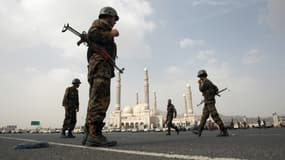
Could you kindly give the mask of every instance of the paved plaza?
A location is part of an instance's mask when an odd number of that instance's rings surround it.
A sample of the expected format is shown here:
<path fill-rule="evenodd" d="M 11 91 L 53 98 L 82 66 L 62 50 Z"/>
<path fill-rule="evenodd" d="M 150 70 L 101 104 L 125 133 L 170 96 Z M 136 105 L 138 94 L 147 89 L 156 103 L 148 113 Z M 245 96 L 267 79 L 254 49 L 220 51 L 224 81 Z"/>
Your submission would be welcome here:
<path fill-rule="evenodd" d="M 109 139 L 118 141 L 118 145 L 114 147 L 106 148 L 87 147 L 81 145 L 82 134 L 77 134 L 75 139 L 63 139 L 59 138 L 59 134 L 0 134 L 0 159 L 3 160 L 86 160 L 102 160 L 107 159 L 124 160 L 175 159 L 208 160 L 213 159 L 217 160 L 226 159 L 230 160 L 237 159 L 264 160 L 273 160 L 284 159 L 285 155 L 285 128 L 271 128 L 267 129 L 249 129 L 229 130 L 231 137 L 216 137 L 219 131 L 205 131 L 200 139 L 189 131 L 182 132 L 178 135 L 174 132 L 169 136 L 165 136 L 165 132 L 139 132 L 135 133 L 127 132 L 121 132 L 105 133 Z M 14 150 L 15 145 L 25 142 L 37 142 L 40 141 L 46 141 L 51 145 L 47 148 L 34 149 Z"/>

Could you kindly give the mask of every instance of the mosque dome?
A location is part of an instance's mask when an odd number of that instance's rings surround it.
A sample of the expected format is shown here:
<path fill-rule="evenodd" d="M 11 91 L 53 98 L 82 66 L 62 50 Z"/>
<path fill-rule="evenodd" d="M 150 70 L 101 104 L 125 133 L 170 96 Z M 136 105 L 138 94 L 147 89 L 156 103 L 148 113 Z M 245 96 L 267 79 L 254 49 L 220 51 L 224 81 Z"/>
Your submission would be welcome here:
<path fill-rule="evenodd" d="M 123 110 L 123 114 L 133 114 L 133 110 L 131 106 L 125 106 Z"/>
<path fill-rule="evenodd" d="M 143 113 L 145 108 L 147 104 L 143 103 L 144 104 L 139 104 L 135 105 L 133 109 L 133 113 L 137 115 L 138 114 L 139 114 Z"/>

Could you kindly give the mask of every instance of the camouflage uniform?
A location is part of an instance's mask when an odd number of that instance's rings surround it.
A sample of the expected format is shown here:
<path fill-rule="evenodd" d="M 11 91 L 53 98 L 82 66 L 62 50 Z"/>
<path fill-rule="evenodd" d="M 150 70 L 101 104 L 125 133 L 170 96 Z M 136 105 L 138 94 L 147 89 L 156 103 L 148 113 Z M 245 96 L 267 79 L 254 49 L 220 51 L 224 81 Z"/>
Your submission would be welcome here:
<path fill-rule="evenodd" d="M 74 86 L 66 88 L 66 89 L 63 100 L 62 104 L 65 108 L 65 118 L 63 124 L 63 131 L 64 133 L 66 129 L 67 130 L 70 132 L 73 130 L 77 121 L 76 118 L 76 113 L 79 109 L 79 100 L 78 91 L 76 87 Z"/>
<path fill-rule="evenodd" d="M 99 136 L 104 140 L 107 138 L 102 135 L 102 129 L 104 126 L 103 120 L 105 119 L 106 114 L 110 101 L 110 84 L 111 80 L 114 76 L 114 67 L 104 58 L 100 55 L 96 53 L 96 49 L 89 47 L 87 54 L 87 58 L 89 63 L 88 66 L 88 81 L 90 85 L 88 106 L 86 122 L 86 130 L 87 134 L 82 143 L 85 145 L 87 138 L 94 138 Z M 103 19 L 99 19 L 94 21 L 88 32 L 88 38 L 90 43 L 94 44 L 107 52 L 114 60 L 116 56 L 116 45 L 114 39 L 111 35 L 110 31 L 112 30 L 112 26 L 108 22 Z"/>
<path fill-rule="evenodd" d="M 259 116 L 258 115 L 257 121 L 259 129 L 260 127 L 261 129 L 261 120 Z"/>
<path fill-rule="evenodd" d="M 216 124 L 218 124 L 221 131 L 220 137 L 221 136 L 227 136 L 228 133 L 227 132 L 224 126 L 223 122 L 220 117 L 216 109 L 215 104 L 215 97 L 218 93 L 218 89 L 217 86 L 212 83 L 209 79 L 205 78 L 202 83 L 199 84 L 199 89 L 202 93 L 204 98 L 204 106 L 202 116 L 200 121 L 199 130 L 199 136 L 201 136 L 201 133 L 203 129 L 207 119 L 208 119 L 210 114 Z"/>
<path fill-rule="evenodd" d="M 175 107 L 173 104 L 172 105 L 170 101 L 167 106 L 167 111 L 166 124 L 168 128 L 168 133 L 165 135 L 170 135 L 171 131 L 171 128 L 174 128 L 176 130 L 177 134 L 179 134 L 179 130 L 178 130 L 177 126 L 176 126 L 172 123 L 173 117 L 175 118 L 177 114 Z"/>
<path fill-rule="evenodd" d="M 210 114 L 213 119 L 220 127 L 220 128 L 224 128 L 224 125 L 216 109 L 215 104 L 215 95 L 217 94 L 218 90 L 218 89 L 209 79 L 205 79 L 205 80 L 199 87 L 200 91 L 203 93 L 204 99 L 204 104 L 203 113 L 201 118 L 200 125 L 201 127 L 205 125 L 206 121 L 208 118 Z"/>

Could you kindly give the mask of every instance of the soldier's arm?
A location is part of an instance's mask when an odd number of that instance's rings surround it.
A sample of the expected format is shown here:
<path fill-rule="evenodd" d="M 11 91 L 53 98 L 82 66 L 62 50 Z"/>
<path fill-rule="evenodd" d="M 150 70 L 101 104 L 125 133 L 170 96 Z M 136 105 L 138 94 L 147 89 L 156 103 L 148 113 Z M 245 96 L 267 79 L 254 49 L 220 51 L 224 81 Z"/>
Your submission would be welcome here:
<path fill-rule="evenodd" d="M 88 33 L 88 39 L 92 42 L 100 44 L 104 43 L 103 44 L 108 42 L 112 40 L 113 36 L 112 38 L 111 32 L 107 31 L 94 30 L 94 31 Z"/>
<path fill-rule="evenodd" d="M 203 92 L 207 90 L 209 85 L 208 86 L 208 82 L 209 81 L 205 80 L 200 83 L 199 84 L 199 89 L 202 93 Z"/>
<path fill-rule="evenodd" d="M 208 87 L 212 90 L 210 92 L 213 94 L 218 95 L 218 91 L 219 91 L 218 87 L 212 82 L 211 82 L 209 79 L 208 84 L 210 87 Z"/>
<path fill-rule="evenodd" d="M 213 85 L 213 86 L 215 94 L 219 95 L 218 94 L 219 90 L 217 86 L 214 84 Z"/>
<path fill-rule="evenodd" d="M 62 103 L 62 106 L 67 107 L 68 105 L 68 100 L 69 88 L 66 88 L 65 92 Z"/>
<path fill-rule="evenodd" d="M 100 21 L 95 21 L 92 25 L 88 32 L 88 39 L 93 42 L 96 43 L 104 43 L 109 42 L 113 40 L 113 36 L 111 32 L 107 30 L 102 27 Z"/>
<path fill-rule="evenodd" d="M 76 96 L 77 94 L 76 99 L 76 110 L 78 113 L 79 109 L 79 99 L 78 90 L 77 92 Z"/>

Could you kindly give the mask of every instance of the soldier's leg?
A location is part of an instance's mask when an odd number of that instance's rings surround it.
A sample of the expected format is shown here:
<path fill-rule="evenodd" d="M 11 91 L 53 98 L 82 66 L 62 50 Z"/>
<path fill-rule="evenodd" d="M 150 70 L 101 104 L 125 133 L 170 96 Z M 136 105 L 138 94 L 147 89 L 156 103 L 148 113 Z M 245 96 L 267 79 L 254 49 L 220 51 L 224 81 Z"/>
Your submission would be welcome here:
<path fill-rule="evenodd" d="M 166 135 L 171 135 L 171 128 L 172 127 L 168 126 Z"/>
<path fill-rule="evenodd" d="M 220 134 L 217 136 L 228 136 L 228 134 L 227 130 L 224 126 L 223 122 L 220 117 L 216 109 L 215 104 L 216 103 L 213 103 L 209 104 L 209 110 L 212 117 L 216 124 L 218 124 L 220 129 Z"/>
<path fill-rule="evenodd" d="M 107 110 L 110 102 L 110 79 L 100 78 L 94 78 L 91 88 L 90 92 L 90 96 L 88 109 L 87 116 L 87 123 L 89 135 L 87 138 L 87 145 L 94 146 L 111 146 L 116 145 L 116 141 L 108 141 L 102 134 L 102 129 L 104 125 L 103 121 L 106 115 Z"/>
<path fill-rule="evenodd" d="M 198 129 L 199 130 L 193 130 L 194 135 L 195 134 L 198 134 L 199 138 L 200 137 L 204 128 L 205 123 L 206 125 L 206 120 L 208 119 L 209 115 L 208 103 L 207 105 L 205 102 L 202 115 Z"/>
<path fill-rule="evenodd" d="M 70 111 L 71 119 L 70 128 L 69 126 L 68 134 L 68 138 L 75 138 L 75 137 L 72 133 L 72 132 L 74 129 L 77 121 L 76 116 L 76 111 L 73 107 Z"/>
<path fill-rule="evenodd" d="M 88 137 L 89 135 L 89 128 L 87 124 L 88 123 L 85 123 L 84 128 L 84 133 L 82 141 L 82 145 L 85 145 Z"/>
<path fill-rule="evenodd" d="M 88 118 L 87 120 L 88 116 L 88 107 L 87 109 L 87 113 L 85 121 L 84 129 L 84 133 L 82 141 L 82 145 L 85 145 L 88 137 L 89 135 L 89 129 L 87 121 L 88 123 Z M 88 80 L 90 85 L 89 92 L 89 97 L 88 105 L 89 107 L 89 103 L 92 101 L 90 101 L 91 97 L 92 86 L 93 82 L 91 82 Z"/>
<path fill-rule="evenodd" d="M 87 124 L 89 128 L 89 134 L 92 135 L 97 135 L 99 130 L 99 128 L 96 128 L 95 124 L 103 123 L 103 121 L 106 115 L 106 111 L 107 111 L 110 100 L 110 89 L 109 83 L 110 85 L 110 80 L 103 78 L 95 78 L 93 81 L 93 85 L 91 86 L 90 95 L 87 114 Z"/>
<path fill-rule="evenodd" d="M 172 123 L 171 122 L 171 126 L 174 130 L 175 128 L 175 130 L 178 136 L 179 133 L 179 130 L 177 126 L 176 126 Z"/>
<path fill-rule="evenodd" d="M 70 120 L 71 122 L 70 118 L 71 119 L 69 111 L 70 109 L 67 107 L 65 107 L 65 116 L 62 129 L 61 136 L 59 137 L 63 138 L 66 138 L 65 132 L 67 131 L 65 130 L 68 130 L 70 126 Z"/>
<path fill-rule="evenodd" d="M 171 121 L 169 120 L 167 120 L 167 131 L 166 135 L 171 135 Z"/>

